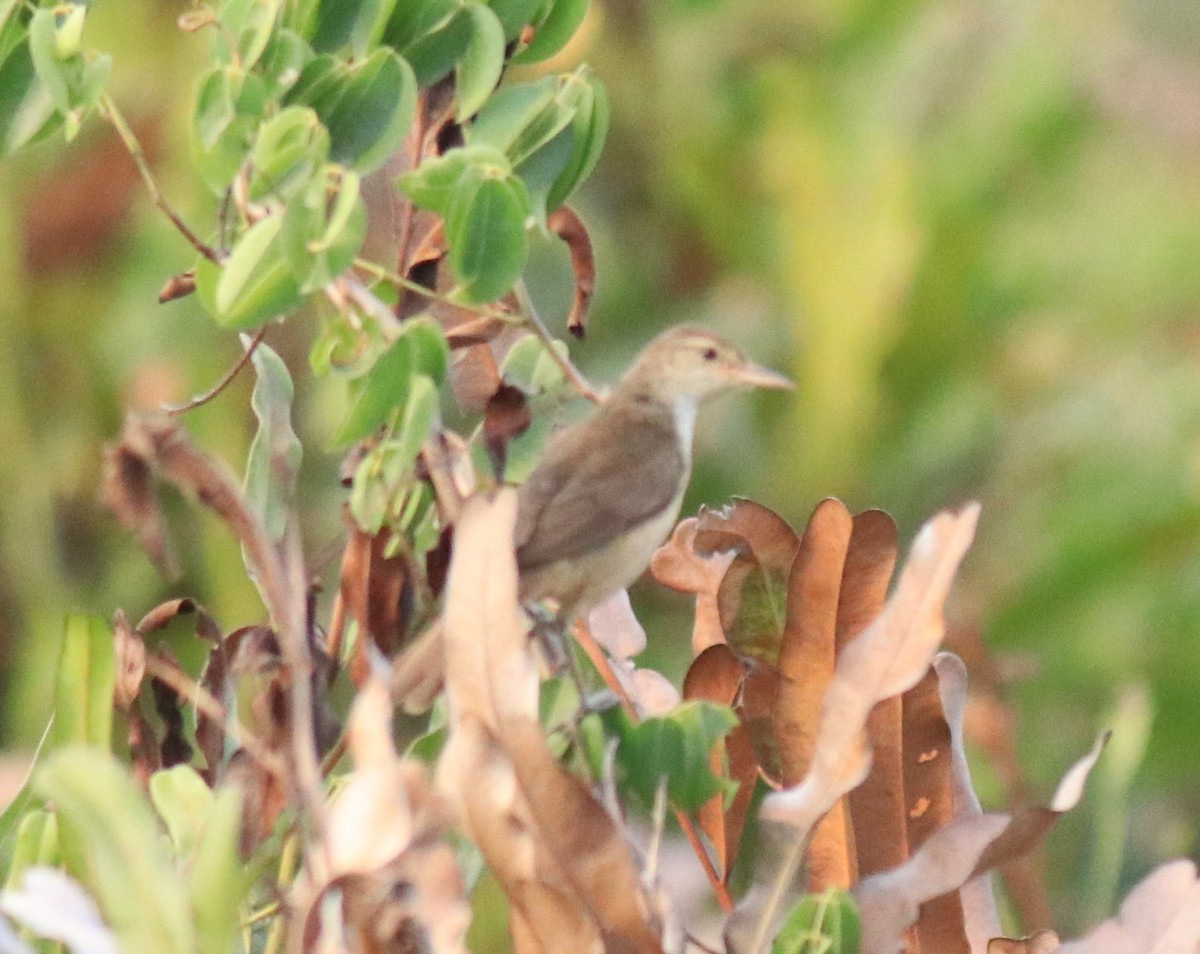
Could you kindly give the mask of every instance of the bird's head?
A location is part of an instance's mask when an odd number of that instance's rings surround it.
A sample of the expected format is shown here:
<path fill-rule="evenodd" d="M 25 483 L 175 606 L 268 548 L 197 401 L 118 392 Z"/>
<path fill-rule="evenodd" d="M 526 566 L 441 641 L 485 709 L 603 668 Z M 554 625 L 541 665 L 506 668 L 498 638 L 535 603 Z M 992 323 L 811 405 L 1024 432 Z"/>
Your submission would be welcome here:
<path fill-rule="evenodd" d="M 754 363 L 739 348 L 722 338 L 701 329 L 683 326 L 671 329 L 655 339 L 646 347 L 626 379 L 670 404 L 679 400 L 699 402 L 727 391 L 753 387 L 788 389 L 794 387 L 793 382 L 781 374 Z"/>

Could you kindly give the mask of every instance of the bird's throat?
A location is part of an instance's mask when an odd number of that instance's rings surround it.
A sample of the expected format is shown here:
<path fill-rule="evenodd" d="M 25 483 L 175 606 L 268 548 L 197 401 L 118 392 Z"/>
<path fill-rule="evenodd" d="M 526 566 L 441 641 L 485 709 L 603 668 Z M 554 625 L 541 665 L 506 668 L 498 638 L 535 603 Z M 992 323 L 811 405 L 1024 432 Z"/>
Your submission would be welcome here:
<path fill-rule="evenodd" d="M 694 398 L 677 396 L 673 403 L 672 410 L 675 424 L 685 462 L 690 462 L 698 407 L 698 403 Z"/>

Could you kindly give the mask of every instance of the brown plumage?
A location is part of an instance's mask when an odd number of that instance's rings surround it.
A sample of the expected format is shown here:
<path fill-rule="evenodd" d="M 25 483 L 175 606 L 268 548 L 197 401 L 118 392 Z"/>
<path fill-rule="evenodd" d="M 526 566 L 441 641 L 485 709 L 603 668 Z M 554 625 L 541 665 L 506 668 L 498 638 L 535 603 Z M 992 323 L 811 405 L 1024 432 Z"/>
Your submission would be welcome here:
<path fill-rule="evenodd" d="M 540 463 L 520 489 L 514 543 L 520 577 L 520 597 L 526 601 L 553 600 L 565 621 L 580 615 L 639 577 L 675 522 L 690 475 L 693 428 L 699 403 L 714 395 L 745 387 L 791 388 L 789 380 L 751 362 L 735 346 L 713 334 L 687 326 L 669 330 L 650 343 L 607 400 L 592 417 L 559 433 L 549 442 Z M 425 638 L 397 662 L 397 682 L 401 695 L 412 706 L 415 700 L 405 689 L 407 679 L 435 653 L 440 654 L 440 629 L 435 628 L 437 647 L 418 651 Z"/>

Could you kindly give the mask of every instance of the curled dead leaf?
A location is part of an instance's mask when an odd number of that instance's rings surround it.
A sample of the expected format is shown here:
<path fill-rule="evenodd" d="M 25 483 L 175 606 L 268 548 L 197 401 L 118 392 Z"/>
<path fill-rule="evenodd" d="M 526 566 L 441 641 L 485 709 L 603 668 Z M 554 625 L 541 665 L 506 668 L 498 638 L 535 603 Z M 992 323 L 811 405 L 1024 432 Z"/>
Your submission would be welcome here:
<path fill-rule="evenodd" d="M 696 518 L 688 518 L 679 523 L 668 542 L 657 550 L 651 559 L 650 572 L 659 583 L 680 591 L 694 594 L 696 598 L 692 639 L 692 652 L 698 656 L 711 646 L 725 643 L 726 637 L 722 627 L 718 599 L 721 581 L 736 555 L 734 549 L 703 555 L 696 552 L 695 543 L 699 522 Z"/>
<path fill-rule="evenodd" d="M 550 230 L 565 242 L 568 248 L 575 280 L 575 289 L 567 323 L 568 331 L 577 338 L 583 338 L 586 332 L 586 321 L 595 289 L 596 267 L 591 238 L 582 220 L 574 210 L 566 206 L 561 206 L 548 216 L 547 223 Z"/>

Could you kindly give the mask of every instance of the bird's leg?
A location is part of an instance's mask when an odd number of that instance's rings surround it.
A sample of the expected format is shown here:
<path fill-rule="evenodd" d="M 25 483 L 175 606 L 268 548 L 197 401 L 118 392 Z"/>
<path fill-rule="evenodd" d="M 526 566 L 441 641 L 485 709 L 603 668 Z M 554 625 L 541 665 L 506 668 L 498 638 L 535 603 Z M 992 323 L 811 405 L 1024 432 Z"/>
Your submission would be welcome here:
<path fill-rule="evenodd" d="M 525 605 L 525 610 L 531 621 L 530 636 L 537 644 L 550 675 L 558 676 L 566 673 L 574 684 L 581 700 L 586 699 L 586 691 L 583 677 L 573 653 L 568 632 L 570 621 L 563 616 L 560 607 L 552 601 L 546 600 Z"/>
<path fill-rule="evenodd" d="M 565 642 L 567 625 L 560 614 L 560 609 L 554 601 L 543 600 L 526 604 L 524 608 L 531 621 L 530 635 L 537 645 L 548 671 L 555 676 L 566 668 L 570 654 Z"/>

